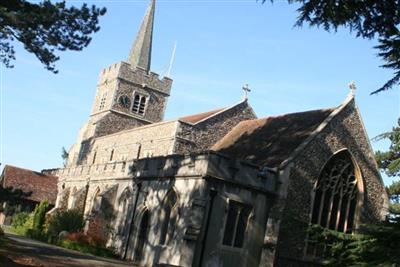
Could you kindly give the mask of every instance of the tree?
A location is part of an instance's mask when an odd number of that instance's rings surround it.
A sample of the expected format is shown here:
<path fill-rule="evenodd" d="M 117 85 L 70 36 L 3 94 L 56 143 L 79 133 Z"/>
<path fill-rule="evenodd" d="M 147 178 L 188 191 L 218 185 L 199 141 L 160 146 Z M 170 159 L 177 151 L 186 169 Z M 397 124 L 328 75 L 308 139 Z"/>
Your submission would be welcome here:
<path fill-rule="evenodd" d="M 23 192 L 23 191 L 19 189 L 15 189 L 11 187 L 3 188 L 5 187 L 0 186 L 0 203 L 2 203 L 6 202 L 10 205 L 14 205 L 21 204 L 24 198 L 25 198 L 31 195 L 31 193 Z"/>
<path fill-rule="evenodd" d="M 9 0 L 0 2 L 0 60 L 7 67 L 13 67 L 12 62 L 15 58 L 15 52 L 13 42 L 17 41 L 22 43 L 27 51 L 34 54 L 44 65 L 46 69 L 56 73 L 55 62 L 60 59 L 54 52 L 70 50 L 80 51 L 90 43 L 91 39 L 90 35 L 99 30 L 98 21 L 99 16 L 105 15 L 106 9 L 93 6 L 89 7 L 84 3 L 81 8 L 71 7 L 66 7 L 65 1 L 53 3 L 49 0 L 44 0 L 38 3 L 31 3 L 25 0 Z"/>
<path fill-rule="evenodd" d="M 62 147 L 61 154 L 62 160 L 63 158 L 63 163 L 64 167 L 66 167 L 68 160 L 69 154 L 65 148 L 66 147 Z"/>
<path fill-rule="evenodd" d="M 372 92 L 372 94 L 387 90 L 395 86 L 400 84 L 400 0 L 303 0 L 288 0 L 288 4 L 301 4 L 297 10 L 299 14 L 297 21 L 295 25 L 300 26 L 307 22 L 310 26 L 324 27 L 322 28 L 327 31 L 336 30 L 340 27 L 348 27 L 350 31 L 355 33 L 357 37 L 368 39 L 378 38 L 378 45 L 374 47 L 379 51 L 378 54 L 385 62 L 381 67 L 394 70 L 394 76 L 380 88 Z M 263 4 L 267 0 L 262 0 Z M 269 1 L 274 2 L 274 0 Z"/>
<path fill-rule="evenodd" d="M 40 204 L 35 207 L 33 218 L 33 229 L 37 231 L 41 231 L 43 230 L 43 226 L 45 222 L 45 220 L 46 212 L 47 212 L 49 208 L 49 204 L 47 200 L 40 202 Z"/>
<path fill-rule="evenodd" d="M 390 177 L 396 177 L 400 178 L 400 118 L 398 121 L 398 126 L 393 128 L 394 129 L 390 132 L 382 134 L 376 138 L 376 140 L 387 139 L 391 140 L 391 144 L 388 151 L 384 152 L 378 151 L 376 153 L 376 159 L 379 167 Z M 387 189 L 389 196 L 391 201 L 389 211 L 394 218 L 400 218 L 400 180 L 399 180 L 392 183 Z"/>

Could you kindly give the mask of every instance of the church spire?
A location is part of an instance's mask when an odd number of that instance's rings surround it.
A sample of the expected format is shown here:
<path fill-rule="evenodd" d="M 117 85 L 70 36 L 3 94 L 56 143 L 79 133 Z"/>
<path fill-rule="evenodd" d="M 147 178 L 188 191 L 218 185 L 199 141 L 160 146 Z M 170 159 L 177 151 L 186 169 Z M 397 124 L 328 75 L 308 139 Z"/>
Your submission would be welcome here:
<path fill-rule="evenodd" d="M 148 72 L 150 70 L 152 45 L 153 31 L 154 17 L 156 0 L 151 0 L 151 1 L 147 10 L 140 29 L 135 41 L 131 49 L 129 56 L 128 62 L 131 64 L 132 68 L 140 67 Z"/>

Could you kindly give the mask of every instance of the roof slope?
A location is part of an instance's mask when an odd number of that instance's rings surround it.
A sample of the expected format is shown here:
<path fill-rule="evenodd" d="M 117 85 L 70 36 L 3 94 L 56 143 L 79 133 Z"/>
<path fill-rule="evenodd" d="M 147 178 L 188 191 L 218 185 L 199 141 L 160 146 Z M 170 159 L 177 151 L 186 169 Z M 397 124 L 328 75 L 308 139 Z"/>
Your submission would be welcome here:
<path fill-rule="evenodd" d="M 179 118 L 178 120 L 188 123 L 190 123 L 194 124 L 207 118 L 212 116 L 221 111 L 225 109 L 226 108 L 220 108 L 222 109 L 218 109 L 206 112 L 190 115 L 183 117 Z"/>
<path fill-rule="evenodd" d="M 316 110 L 297 113 L 287 114 L 279 116 L 252 120 L 242 121 L 210 149 L 216 151 L 252 162 L 258 165 L 263 166 L 276 167 L 286 159 L 290 157 L 291 153 L 314 132 L 314 131 L 331 113 L 335 109 L 327 109 L 323 110 Z"/>
<path fill-rule="evenodd" d="M 26 197 L 26 199 L 37 202 L 44 200 L 48 200 L 50 204 L 54 205 L 56 200 L 57 194 L 57 189 L 58 177 L 44 174 L 42 173 L 16 167 L 8 165 L 4 166 L 1 185 L 6 188 L 8 187 L 12 187 L 15 189 L 19 189 L 26 193 L 32 192 L 30 196 Z"/>

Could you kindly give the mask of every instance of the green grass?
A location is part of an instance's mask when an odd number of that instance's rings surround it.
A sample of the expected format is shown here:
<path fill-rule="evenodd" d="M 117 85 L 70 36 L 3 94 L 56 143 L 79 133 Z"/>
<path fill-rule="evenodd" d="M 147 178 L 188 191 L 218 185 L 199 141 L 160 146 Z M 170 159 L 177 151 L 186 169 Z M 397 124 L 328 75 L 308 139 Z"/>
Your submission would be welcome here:
<path fill-rule="evenodd" d="M 65 248 L 75 250 L 83 253 L 90 254 L 97 256 L 104 257 L 113 258 L 117 258 L 117 256 L 111 251 L 105 248 L 97 247 L 79 243 L 67 240 L 62 240 L 58 245 Z"/>

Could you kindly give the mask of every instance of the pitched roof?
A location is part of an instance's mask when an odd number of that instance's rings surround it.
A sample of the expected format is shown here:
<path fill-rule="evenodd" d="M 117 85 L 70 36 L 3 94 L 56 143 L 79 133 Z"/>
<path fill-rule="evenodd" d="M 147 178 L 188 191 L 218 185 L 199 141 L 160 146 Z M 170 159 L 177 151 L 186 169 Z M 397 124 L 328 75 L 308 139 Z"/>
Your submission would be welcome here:
<path fill-rule="evenodd" d="M 221 109 L 218 109 L 206 112 L 195 114 L 179 118 L 179 120 L 185 122 L 194 124 L 202 120 L 212 116 L 221 111 L 225 109 L 223 108 L 219 108 Z"/>
<path fill-rule="evenodd" d="M 256 116 L 247 101 L 247 99 L 244 99 L 239 102 L 234 104 L 234 105 L 223 108 L 216 109 L 211 111 L 200 113 L 195 114 L 179 118 L 178 119 L 179 121 L 191 124 L 195 124 L 200 123 L 216 116 L 219 114 L 226 112 L 235 108 L 241 105 L 245 105 L 250 108 L 254 115 L 255 118 Z"/>
<path fill-rule="evenodd" d="M 56 200 L 57 194 L 57 189 L 58 177 L 37 172 L 8 165 L 6 165 L 3 171 L 1 185 L 6 188 L 11 187 L 22 190 L 24 192 L 28 193 L 32 192 L 30 196 L 26 197 L 26 199 L 37 202 L 44 200 L 48 200 L 50 204 L 54 205 Z"/>
<path fill-rule="evenodd" d="M 279 116 L 252 120 L 242 121 L 210 149 L 219 152 L 246 160 L 262 166 L 276 167 L 291 155 L 294 150 L 313 133 L 316 128 L 331 114 L 334 109 L 327 109 L 323 110 L 316 110 L 297 113 L 287 114 Z"/>

